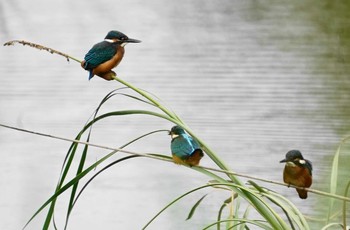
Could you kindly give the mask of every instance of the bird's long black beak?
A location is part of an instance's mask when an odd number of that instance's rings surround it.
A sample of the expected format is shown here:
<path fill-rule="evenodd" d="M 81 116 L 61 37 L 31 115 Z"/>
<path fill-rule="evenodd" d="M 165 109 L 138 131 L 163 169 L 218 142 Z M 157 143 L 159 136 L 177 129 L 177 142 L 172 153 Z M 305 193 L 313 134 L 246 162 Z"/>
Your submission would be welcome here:
<path fill-rule="evenodd" d="M 282 163 L 288 162 L 286 161 L 288 160 L 284 159 L 279 162 Z"/>
<path fill-rule="evenodd" d="M 135 39 L 129 38 L 126 40 L 122 42 L 133 43 L 139 43 L 142 41 Z"/>

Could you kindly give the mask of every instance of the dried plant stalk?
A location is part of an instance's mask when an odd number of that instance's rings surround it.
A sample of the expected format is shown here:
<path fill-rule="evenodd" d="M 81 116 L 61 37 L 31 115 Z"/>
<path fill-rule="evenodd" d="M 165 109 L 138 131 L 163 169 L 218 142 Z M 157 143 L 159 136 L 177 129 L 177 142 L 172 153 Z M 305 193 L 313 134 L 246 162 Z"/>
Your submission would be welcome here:
<path fill-rule="evenodd" d="M 11 46 L 16 44 L 14 43 L 18 43 L 24 45 L 22 46 L 26 46 L 26 45 L 40 50 L 44 50 L 52 54 L 57 54 L 61 56 L 65 57 L 68 62 L 70 61 L 70 59 L 78 62 L 81 63 L 81 61 L 80 60 L 69 55 L 51 48 L 38 44 L 22 40 L 11 40 L 13 41 L 9 41 L 5 43 L 4 42 L 4 46 Z"/>

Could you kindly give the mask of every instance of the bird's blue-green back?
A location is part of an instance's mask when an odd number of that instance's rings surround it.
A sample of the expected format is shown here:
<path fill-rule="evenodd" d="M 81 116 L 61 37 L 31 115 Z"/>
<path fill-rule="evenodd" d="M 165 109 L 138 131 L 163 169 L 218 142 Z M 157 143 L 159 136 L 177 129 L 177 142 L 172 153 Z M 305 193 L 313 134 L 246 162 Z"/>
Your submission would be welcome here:
<path fill-rule="evenodd" d="M 191 137 L 185 133 L 184 134 L 180 134 L 178 137 L 174 138 L 171 142 L 171 148 L 172 154 L 173 154 L 182 159 L 188 158 L 193 153 L 195 149 L 199 149 L 200 147 L 198 143 Z"/>
<path fill-rule="evenodd" d="M 97 67 L 99 65 L 111 59 L 116 53 L 116 44 L 105 41 L 102 41 L 102 42 L 95 44 L 88 52 L 84 57 L 85 63 L 84 67 L 86 70 L 90 70 Z"/>

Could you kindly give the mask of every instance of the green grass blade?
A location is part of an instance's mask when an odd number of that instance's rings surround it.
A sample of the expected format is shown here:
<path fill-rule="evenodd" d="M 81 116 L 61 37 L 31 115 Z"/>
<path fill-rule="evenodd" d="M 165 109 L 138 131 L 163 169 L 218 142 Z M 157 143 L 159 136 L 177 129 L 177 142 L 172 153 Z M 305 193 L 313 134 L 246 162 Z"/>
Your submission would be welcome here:
<path fill-rule="evenodd" d="M 90 182 L 101 173 L 107 169 L 115 164 L 127 159 L 129 159 L 135 157 L 141 157 L 139 156 L 134 155 L 132 156 L 126 157 L 116 161 L 108 165 L 102 169 L 91 178 L 89 180 L 82 188 L 78 194 L 72 202 L 69 212 L 67 214 L 66 219 L 65 228 L 66 230 L 69 218 L 69 217 L 74 206 L 80 196 Z M 134 139 L 120 147 L 120 149 L 122 149 L 143 138 L 154 134 L 160 132 L 164 132 L 164 130 L 156 130 L 149 132 L 138 137 Z M 166 156 L 159 154 L 150 154 L 148 155 L 153 155 L 159 157 L 168 158 L 168 156 Z M 113 151 L 115 153 L 119 151 Z"/>
<path fill-rule="evenodd" d="M 61 188 L 68 173 L 70 167 L 73 161 L 78 144 L 73 142 L 69 149 L 64 160 L 61 171 L 61 175 L 57 185 L 56 184 L 55 193 Z M 55 203 L 56 205 L 56 199 L 53 199 L 50 204 L 50 206 L 44 222 L 43 229 L 44 230 L 48 229 L 52 218 L 54 213 Z M 82 133 L 79 133 L 76 138 L 76 140 L 80 140 L 81 136 Z M 30 223 L 28 221 L 28 223 L 26 225 Z"/>
<path fill-rule="evenodd" d="M 221 225 L 219 224 L 222 222 L 220 222 L 222 218 L 220 217 L 222 217 L 222 213 L 224 209 L 227 205 L 225 202 L 224 205 L 223 203 L 219 210 L 217 218 L 217 230 L 220 230 L 221 229 Z"/>
<path fill-rule="evenodd" d="M 84 185 L 78 193 L 71 205 L 70 208 L 71 208 L 66 218 L 65 225 L 64 229 L 67 229 L 68 225 L 68 223 L 71 212 L 73 209 L 80 196 L 81 196 L 83 192 L 92 181 L 100 174 L 106 170 L 114 165 L 123 161 L 131 159 L 136 157 L 140 157 L 141 156 L 134 155 L 130 156 L 124 157 L 113 162 L 104 167 L 92 176 Z"/>
<path fill-rule="evenodd" d="M 88 149 L 88 145 L 85 145 L 81 158 L 79 164 L 76 174 L 77 175 L 79 175 L 83 170 L 85 163 Z M 69 203 L 68 207 L 67 216 L 71 212 L 72 206 L 79 183 L 79 181 L 77 181 L 77 183 L 73 185 L 72 189 Z M 87 142 L 89 142 L 90 133 L 88 139 L 87 137 Z"/>
<path fill-rule="evenodd" d="M 345 228 L 341 225 L 343 224 L 337 223 L 328 223 L 328 224 L 324 226 L 321 230 L 324 230 L 333 229 L 335 228 L 330 228 L 333 227 L 338 227 L 336 228 L 334 229 L 341 229 L 340 230 Z"/>
<path fill-rule="evenodd" d="M 305 229 L 305 230 L 309 229 L 307 222 L 301 212 L 297 209 L 295 205 L 284 197 L 274 192 L 260 186 L 254 182 L 252 181 L 248 181 L 249 183 L 250 184 L 254 186 L 259 192 L 273 203 L 282 209 L 282 210 L 285 214 L 289 222 L 292 229 L 296 229 L 295 228 L 293 223 L 296 223 L 299 227 L 299 229 Z"/>
<path fill-rule="evenodd" d="M 347 226 L 347 214 L 346 216 L 347 208 L 347 202 L 345 201 L 343 201 L 343 218 L 342 216 L 343 222 L 343 226 Z M 345 189 L 344 196 L 347 197 L 348 195 L 348 194 L 350 187 L 350 181 L 349 181 Z"/>
<path fill-rule="evenodd" d="M 249 212 L 251 208 L 251 206 L 248 206 L 245 211 L 243 215 L 243 219 L 248 219 Z M 246 223 L 244 223 L 242 224 L 240 229 L 243 230 L 247 228 L 249 229 L 246 225 Z"/>
<path fill-rule="evenodd" d="M 271 215 L 275 218 L 275 222 L 268 221 L 274 229 L 290 229 L 288 226 L 271 207 L 264 201 L 259 197 L 261 195 L 255 193 L 254 191 L 244 186 L 238 185 L 234 183 L 221 182 L 223 183 L 219 183 L 215 184 L 216 183 L 201 186 L 194 189 L 180 196 L 171 202 L 158 212 L 143 228 L 144 229 L 145 229 L 163 212 L 175 203 L 184 197 L 196 191 L 209 187 L 213 187 L 223 185 L 221 186 L 226 186 L 233 189 L 233 190 L 239 194 L 243 194 L 242 191 L 249 193 L 253 196 L 259 200 L 261 205 L 265 205 L 269 210 Z M 250 201 L 247 197 L 243 196 L 243 198 L 248 199 L 246 200 Z M 220 179 L 224 182 L 226 180 Z M 277 228 L 274 226 L 278 226 Z M 261 216 L 265 217 L 264 215 Z M 217 177 L 216 174 L 215 177 Z"/>
<path fill-rule="evenodd" d="M 186 220 L 187 220 L 191 219 L 195 212 L 197 208 L 203 200 L 208 194 L 206 194 L 200 198 L 191 209 L 188 216 Z"/>
<path fill-rule="evenodd" d="M 76 183 L 88 173 L 92 170 L 99 164 L 114 154 L 111 154 L 111 153 L 106 156 L 102 158 L 94 164 L 82 172 L 59 189 L 45 202 L 44 203 L 34 214 L 25 225 L 23 229 L 26 228 L 29 223 L 44 209 L 47 205 L 56 200 L 57 197 L 72 186 Z"/>
<path fill-rule="evenodd" d="M 342 144 L 341 143 L 338 147 L 333 159 L 332 166 L 331 176 L 330 181 L 330 193 L 332 194 L 336 194 L 337 184 L 338 176 L 338 172 L 339 160 L 340 152 Z M 334 199 L 329 199 L 329 206 L 327 218 L 327 223 L 329 223 L 332 213 L 334 203 Z"/>
<path fill-rule="evenodd" d="M 268 225 L 263 223 L 265 222 L 264 221 L 256 220 L 252 220 L 241 218 L 234 218 L 232 219 L 227 220 L 223 220 L 216 222 L 212 223 L 203 228 L 203 230 L 205 230 L 209 229 L 214 226 L 218 224 L 230 222 L 235 222 L 233 221 L 240 222 L 240 224 L 247 223 L 249 223 L 258 227 L 260 228 L 258 229 L 274 230 L 276 230 L 272 228 Z"/>
<path fill-rule="evenodd" d="M 71 186 L 82 178 L 89 172 L 99 165 L 101 163 L 113 155 L 113 154 L 118 151 L 113 151 L 83 171 L 64 186 L 62 187 L 63 180 L 61 178 L 60 184 L 61 185 L 56 188 L 54 195 L 51 196 L 33 215 L 28 221 L 23 228 L 24 229 L 48 204 L 52 204 L 50 206 L 50 208 L 45 221 L 43 229 L 48 229 L 50 223 L 52 218 L 53 213 L 56 200 L 57 197 Z M 165 130 L 157 130 L 143 135 L 131 141 L 122 147 L 122 148 L 146 136 L 153 134 L 157 132 L 162 132 Z M 88 129 L 88 127 L 94 123 L 95 122 L 90 122 L 89 124 L 85 126 L 78 136 L 80 137 L 83 132 Z M 73 158 L 73 154 L 72 153 L 68 159 L 70 165 Z M 76 143 L 73 143 L 71 148 L 70 149 L 74 150 L 76 147 Z M 68 172 L 68 169 L 66 169 L 63 174 L 64 178 Z M 105 117 L 116 115 L 113 112 L 112 114 L 107 114 L 109 115 Z M 98 117 L 93 120 L 99 121 L 97 120 L 101 120 L 102 119 Z M 68 187 L 66 186 L 69 185 Z"/>

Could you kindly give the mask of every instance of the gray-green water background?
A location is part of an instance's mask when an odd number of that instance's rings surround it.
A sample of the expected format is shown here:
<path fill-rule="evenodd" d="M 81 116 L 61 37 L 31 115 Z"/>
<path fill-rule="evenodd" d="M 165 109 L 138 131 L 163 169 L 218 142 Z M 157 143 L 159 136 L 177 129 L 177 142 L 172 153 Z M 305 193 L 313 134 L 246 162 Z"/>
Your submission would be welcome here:
<path fill-rule="evenodd" d="M 283 165 L 278 163 L 289 149 L 300 149 L 314 164 L 314 189 L 323 189 L 330 169 L 331 158 L 341 138 L 349 134 L 350 120 L 349 93 L 350 5 L 348 1 L 231 1 L 139 0 L 117 1 L 106 0 L 94 1 L 74 0 L 49 1 L 1 0 L 0 5 L 0 43 L 17 38 L 32 41 L 66 52 L 81 59 L 94 43 L 101 41 L 109 30 L 119 30 L 134 38 L 140 39 L 143 43 L 127 45 L 125 58 L 117 69 L 118 75 L 125 80 L 158 96 L 180 115 L 195 132 L 213 148 L 234 171 L 281 182 Z M 0 47 L 0 122 L 22 128 L 72 138 L 78 133 L 100 101 L 108 92 L 121 86 L 116 82 L 108 82 L 96 77 L 89 82 L 87 72 L 74 62 L 68 63 L 63 58 L 18 45 L 14 47 Z M 138 229 L 161 208 L 180 194 L 206 182 L 208 178 L 186 168 L 154 160 L 137 159 L 113 168 L 93 182 L 81 198 L 70 219 L 70 229 Z M 34 212 L 53 192 L 68 143 L 0 128 L 0 229 L 20 229 Z M 154 128 L 170 128 L 172 124 L 149 117 L 125 117 L 103 121 L 96 126 L 90 142 L 115 147 Z M 213 221 L 221 201 L 228 197 L 213 191 L 192 220 L 185 222 L 189 209 L 203 193 L 191 196 L 161 216 L 150 229 L 197 229 Z M 293 189 L 262 184 L 287 196 L 307 215 L 314 216 L 319 201 L 313 193 L 305 202 L 300 200 Z M 164 133 L 145 140 L 129 149 L 134 151 L 169 153 L 170 138 Z M 138 107 L 129 101 L 122 97 L 106 105 L 105 111 Z M 92 148 L 89 153 L 90 164 L 107 152 Z M 62 223 L 66 206 L 63 200 L 58 206 L 57 222 Z M 43 220 L 41 214 L 28 229 L 39 229 Z M 202 165 L 213 166 L 208 157 L 203 159 Z"/>

